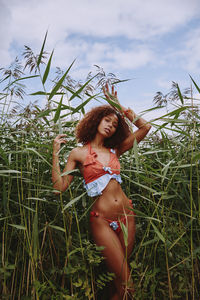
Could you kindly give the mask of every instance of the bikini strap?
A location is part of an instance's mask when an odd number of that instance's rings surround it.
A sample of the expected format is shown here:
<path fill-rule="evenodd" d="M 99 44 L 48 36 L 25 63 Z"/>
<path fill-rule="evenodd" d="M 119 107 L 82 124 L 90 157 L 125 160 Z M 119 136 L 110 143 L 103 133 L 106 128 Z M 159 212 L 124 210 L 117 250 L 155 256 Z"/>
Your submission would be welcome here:
<path fill-rule="evenodd" d="M 91 142 L 88 142 L 87 146 L 88 144 L 88 152 L 90 155 L 94 155 L 96 157 L 97 156 L 96 152 L 92 149 Z"/>

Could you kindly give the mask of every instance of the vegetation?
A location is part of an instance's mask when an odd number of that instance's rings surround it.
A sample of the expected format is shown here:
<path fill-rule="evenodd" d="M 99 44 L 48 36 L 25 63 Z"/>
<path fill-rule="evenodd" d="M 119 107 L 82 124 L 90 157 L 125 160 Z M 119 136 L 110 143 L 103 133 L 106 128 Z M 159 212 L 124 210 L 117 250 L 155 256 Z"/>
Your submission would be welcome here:
<path fill-rule="evenodd" d="M 91 202 L 86 196 L 78 170 L 74 170 L 75 180 L 67 191 L 58 196 L 54 195 L 51 180 L 52 139 L 59 133 L 66 132 L 68 137 L 68 142 L 61 150 L 63 166 L 69 152 L 75 144 L 73 131 L 77 121 L 85 111 L 85 106 L 90 102 L 103 101 L 100 88 L 105 82 L 116 83 L 120 81 L 111 73 L 107 77 L 99 67 L 94 77 L 90 73 L 84 83 L 73 80 L 69 75 L 74 63 L 64 72 L 57 68 L 54 74 L 51 64 L 53 53 L 49 54 L 44 51 L 46 36 L 39 55 L 35 55 L 30 48 L 26 47 L 22 60 L 16 59 L 9 69 L 2 68 L 0 103 L 1 117 L 0 178 L 1 189 L 0 194 L 0 287 L 1 299 L 106 299 L 107 287 L 114 277 L 106 269 L 100 252 L 101 248 L 95 245 L 90 236 L 88 218 Z M 123 187 L 128 197 L 133 200 L 136 215 L 137 229 L 135 245 L 130 261 L 135 287 L 135 299 L 198 299 L 200 295 L 200 182 L 199 178 L 200 140 L 200 127 L 199 100 L 193 97 L 193 89 L 199 93 L 200 89 L 191 77 L 192 88 L 182 93 L 177 83 L 173 83 L 172 89 L 166 96 L 159 92 L 154 99 L 155 110 L 162 106 L 167 108 L 166 113 L 158 119 L 163 122 L 156 123 L 157 119 L 151 121 L 154 129 L 149 137 L 139 145 L 135 144 L 132 150 L 121 158 L 123 181 Z M 33 98 L 45 99 L 45 108 L 40 108 L 35 101 L 27 105 L 26 83 L 40 80 L 42 89 L 36 92 L 29 92 Z M 55 77 L 52 81 L 49 77 Z"/>

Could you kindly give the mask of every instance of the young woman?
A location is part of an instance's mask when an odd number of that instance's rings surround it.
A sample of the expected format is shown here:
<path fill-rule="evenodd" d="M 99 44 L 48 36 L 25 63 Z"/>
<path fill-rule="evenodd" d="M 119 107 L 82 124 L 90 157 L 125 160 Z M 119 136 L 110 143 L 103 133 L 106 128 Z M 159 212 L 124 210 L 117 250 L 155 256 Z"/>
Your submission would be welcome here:
<path fill-rule="evenodd" d="M 151 127 L 152 126 L 143 119 L 138 117 L 131 109 L 126 109 L 120 105 L 122 114 L 110 105 L 105 105 L 94 108 L 88 112 L 78 124 L 76 130 L 76 135 L 77 141 L 83 143 L 82 147 L 74 148 L 71 152 L 63 172 L 70 171 L 78 167 L 84 179 L 84 185 L 89 196 L 93 197 L 94 201 L 90 214 L 91 233 L 96 244 L 100 246 L 104 246 L 102 253 L 106 260 L 109 271 L 115 273 L 115 289 L 110 299 L 114 300 L 121 299 L 131 299 L 134 292 L 127 259 L 131 254 L 134 242 L 135 228 L 134 214 L 131 202 L 124 193 L 121 187 L 120 164 L 118 158 L 132 147 L 135 139 L 139 142 L 144 139 Z M 70 174 L 63 176 L 59 166 L 59 151 L 62 143 L 66 143 L 65 134 L 60 134 L 55 139 L 53 145 L 53 158 L 52 179 L 54 188 L 61 192 L 65 191 L 73 180 L 73 176 Z M 133 133 L 131 132 L 124 118 L 124 114 L 138 129 Z M 125 225 L 128 232 L 128 246 L 125 247 L 124 236 L 121 228 Z M 110 99 L 109 87 L 106 85 L 104 92 L 107 99 Z M 117 93 L 112 86 L 111 96 L 117 98 Z"/>

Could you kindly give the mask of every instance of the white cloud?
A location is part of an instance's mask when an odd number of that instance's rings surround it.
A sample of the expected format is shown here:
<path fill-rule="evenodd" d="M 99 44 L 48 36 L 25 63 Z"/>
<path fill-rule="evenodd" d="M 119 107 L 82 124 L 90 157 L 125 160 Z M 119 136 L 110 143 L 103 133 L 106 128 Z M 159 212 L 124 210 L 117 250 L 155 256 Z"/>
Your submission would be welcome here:
<path fill-rule="evenodd" d="M 196 15 L 198 4 L 198 0 L 170 0 L 166 1 L 152 0 L 124 0 L 116 0 L 113 5 L 113 1 L 101 0 L 102 1 L 82 0 L 42 0 L 44 1 L 32 0 L 28 1 L 24 0 L 1 0 L 1 28 L 5 28 L 1 35 L 2 39 L 0 54 L 0 64 L 9 60 L 9 55 L 2 61 L 2 54 L 9 53 L 9 48 L 12 42 L 22 45 L 27 44 L 36 49 L 40 49 L 45 31 L 49 28 L 48 47 L 52 49 L 56 47 L 59 53 L 74 54 L 73 56 L 85 51 L 85 55 L 89 56 L 91 49 L 88 49 L 91 43 L 87 44 L 79 43 L 80 36 L 94 38 L 94 43 L 99 43 L 97 51 L 104 51 L 104 48 L 100 49 L 103 43 L 97 39 L 107 38 L 122 37 L 132 40 L 134 39 L 142 41 L 147 40 L 151 38 L 171 31 L 185 23 Z M 120 57 L 122 60 L 122 67 L 131 67 L 127 62 L 127 58 L 134 57 L 132 53 L 132 48 L 120 52 L 120 48 L 115 50 L 115 59 L 118 63 Z M 139 61 L 143 62 L 148 61 L 151 55 L 150 50 L 142 50 L 138 59 L 138 66 L 140 66 Z M 77 42 L 71 45 L 67 38 L 74 34 L 77 35 Z M 130 63 L 135 67 L 134 59 Z M 102 53 L 100 58 L 104 59 Z"/>
<path fill-rule="evenodd" d="M 10 22 L 11 16 L 11 12 L 10 10 L 4 2 L 0 2 L 0 39 L 1 43 L 0 54 L 0 60 L 3 64 L 3 66 L 10 62 L 11 61 L 11 57 L 9 51 L 10 46 L 13 38 L 12 33 L 12 25 Z"/>
<path fill-rule="evenodd" d="M 18 49 L 24 45 L 29 45 L 37 54 L 41 47 L 46 30 L 48 29 L 48 34 L 46 50 L 50 51 L 54 48 L 53 66 L 59 66 L 65 70 L 75 58 L 77 59 L 69 75 L 76 79 L 84 78 L 95 64 L 102 66 L 106 72 L 120 73 L 120 78 L 131 78 L 135 76 L 135 70 L 144 67 L 140 72 L 141 80 L 136 85 L 141 87 L 139 93 L 144 93 L 144 85 L 147 93 L 164 88 L 171 85 L 171 81 L 177 76 L 174 71 L 176 67 L 182 69 L 198 71 L 200 64 L 199 52 L 200 48 L 200 30 L 193 31 L 190 35 L 185 36 L 185 40 L 177 48 L 177 41 L 165 44 L 164 37 L 169 37 L 172 32 L 175 37 L 176 30 L 181 29 L 189 30 L 188 24 L 198 16 L 200 5 L 199 0 L 170 0 L 166 1 L 154 0 L 100 0 L 45 0 L 41 1 L 35 0 L 0 0 L 0 37 L 1 41 L 0 54 L 0 66 L 5 66 L 13 60 L 18 53 Z M 162 67 L 162 75 L 157 83 L 156 80 Z M 127 70 L 125 77 L 122 73 Z M 167 71 L 168 66 L 172 69 Z M 169 76 L 170 80 L 166 81 Z"/>
<path fill-rule="evenodd" d="M 156 82 L 158 87 L 162 88 L 163 89 L 167 90 L 168 93 L 171 87 L 172 83 L 170 80 L 170 79 L 165 78 L 161 77 L 163 78 L 158 78 Z"/>
<path fill-rule="evenodd" d="M 73 38 L 68 40 L 67 42 L 61 42 L 56 45 L 54 58 L 53 63 L 54 66 L 58 66 L 64 68 L 68 67 L 72 62 L 75 58 L 77 60 L 73 69 L 77 65 L 81 68 L 87 70 L 88 73 L 95 64 L 103 67 L 106 72 L 117 72 L 119 69 L 124 70 L 131 70 L 136 69 L 147 64 L 155 59 L 153 51 L 148 48 L 149 47 L 144 45 L 138 46 L 130 45 L 128 48 L 123 50 L 119 45 L 113 45 L 113 43 L 97 42 L 92 43 L 91 40 L 87 42 L 81 39 L 78 40 Z"/>
<path fill-rule="evenodd" d="M 114 62 L 117 67 L 117 68 L 128 69 L 135 69 L 139 67 L 144 66 L 151 61 L 152 63 L 154 59 L 154 55 L 152 51 L 146 47 L 140 46 L 136 47 L 132 46 L 127 50 L 120 49 L 116 49 L 110 53 L 110 57 Z"/>
<path fill-rule="evenodd" d="M 181 51 L 180 52 L 182 60 L 182 64 L 184 68 L 185 69 L 189 72 L 198 72 L 199 74 L 200 64 L 200 55 L 199 57 L 200 49 L 200 28 L 198 28 L 190 32 L 190 33 L 186 38 L 185 42 L 185 46 L 183 50 Z"/>

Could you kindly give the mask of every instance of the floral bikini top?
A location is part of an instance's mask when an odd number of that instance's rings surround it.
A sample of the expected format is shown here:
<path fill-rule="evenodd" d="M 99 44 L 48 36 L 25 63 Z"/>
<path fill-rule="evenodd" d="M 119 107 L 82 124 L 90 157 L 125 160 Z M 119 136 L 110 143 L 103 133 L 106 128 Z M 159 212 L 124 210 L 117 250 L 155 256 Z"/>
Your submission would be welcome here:
<path fill-rule="evenodd" d="M 102 192 L 105 188 L 111 179 L 115 179 L 116 180 L 120 183 L 122 182 L 120 174 L 120 164 L 115 152 L 115 150 L 111 149 L 110 150 L 110 160 L 107 166 L 103 166 L 101 162 L 97 160 L 97 155 L 95 151 L 93 151 L 93 150 L 90 143 L 88 143 L 88 153 L 85 161 L 83 165 L 84 167 L 83 174 L 84 180 L 83 182 L 86 189 L 88 195 L 92 197 L 97 196 L 102 194 Z"/>

